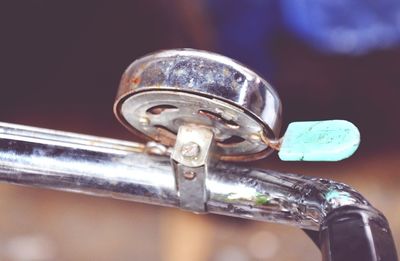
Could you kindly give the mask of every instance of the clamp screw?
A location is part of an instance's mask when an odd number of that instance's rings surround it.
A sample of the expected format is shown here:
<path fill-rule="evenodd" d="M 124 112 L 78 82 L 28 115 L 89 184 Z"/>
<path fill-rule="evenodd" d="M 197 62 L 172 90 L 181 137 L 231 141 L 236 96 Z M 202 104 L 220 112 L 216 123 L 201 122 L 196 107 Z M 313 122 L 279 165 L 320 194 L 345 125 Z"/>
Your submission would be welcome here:
<path fill-rule="evenodd" d="M 200 147 L 197 143 L 193 142 L 189 142 L 185 144 L 181 147 L 181 152 L 182 156 L 186 157 L 187 158 L 193 158 L 199 155 L 200 151 Z"/>

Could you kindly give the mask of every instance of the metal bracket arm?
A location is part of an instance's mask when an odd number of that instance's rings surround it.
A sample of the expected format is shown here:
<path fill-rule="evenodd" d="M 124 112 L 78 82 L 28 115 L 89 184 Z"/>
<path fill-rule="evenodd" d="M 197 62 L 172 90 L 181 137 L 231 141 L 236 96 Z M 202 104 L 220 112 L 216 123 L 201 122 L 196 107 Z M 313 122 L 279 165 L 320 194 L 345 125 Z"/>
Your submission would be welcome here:
<path fill-rule="evenodd" d="M 177 190 L 179 194 L 180 203 L 180 207 L 187 210 L 200 213 L 206 212 L 207 192 L 206 183 L 208 167 L 210 160 L 210 155 L 212 150 L 214 138 L 213 132 L 208 128 L 196 126 L 184 125 L 179 128 L 175 145 L 171 158 L 176 184 Z"/>

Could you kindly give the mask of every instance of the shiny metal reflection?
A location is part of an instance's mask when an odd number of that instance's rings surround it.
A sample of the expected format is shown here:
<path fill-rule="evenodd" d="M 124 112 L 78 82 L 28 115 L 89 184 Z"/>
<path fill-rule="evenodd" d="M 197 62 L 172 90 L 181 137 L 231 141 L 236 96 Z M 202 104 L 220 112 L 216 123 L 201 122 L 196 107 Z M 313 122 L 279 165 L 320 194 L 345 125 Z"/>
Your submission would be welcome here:
<path fill-rule="evenodd" d="M 171 207 L 179 207 L 179 196 L 176 190 L 174 175 L 168 157 L 145 154 L 146 146 L 137 143 L 23 126 L 14 124 L 0 123 L 0 181 L 14 184 L 48 188 L 127 200 Z M 290 174 L 284 174 L 269 170 L 254 170 L 230 164 L 219 163 L 209 170 L 206 182 L 209 195 L 206 205 L 209 213 L 287 224 L 318 231 L 325 216 L 332 210 L 344 205 L 370 205 L 358 192 L 346 185 L 329 180 Z"/>

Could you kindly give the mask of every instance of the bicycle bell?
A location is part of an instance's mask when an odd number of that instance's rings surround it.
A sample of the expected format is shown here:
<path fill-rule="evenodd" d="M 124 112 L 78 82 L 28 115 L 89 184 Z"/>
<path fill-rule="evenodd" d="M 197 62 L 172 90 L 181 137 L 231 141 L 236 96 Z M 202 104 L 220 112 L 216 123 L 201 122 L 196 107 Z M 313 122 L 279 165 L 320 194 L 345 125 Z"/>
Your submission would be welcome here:
<path fill-rule="evenodd" d="M 348 157 L 357 149 L 360 138 L 358 130 L 352 123 L 343 120 L 296 122 L 290 124 L 284 136 L 280 138 L 281 117 L 282 105 L 277 93 L 269 83 L 257 74 L 236 61 L 218 54 L 190 49 L 176 49 L 156 52 L 136 60 L 127 68 L 122 78 L 114 107 L 114 112 L 121 123 L 130 130 L 149 140 L 153 140 L 168 147 L 174 146 L 180 126 L 194 126 L 207 128 L 212 132 L 215 142 L 214 154 L 221 160 L 230 161 L 249 161 L 264 158 L 274 150 L 280 150 L 279 155 L 282 160 L 320 160 L 335 161 Z"/>

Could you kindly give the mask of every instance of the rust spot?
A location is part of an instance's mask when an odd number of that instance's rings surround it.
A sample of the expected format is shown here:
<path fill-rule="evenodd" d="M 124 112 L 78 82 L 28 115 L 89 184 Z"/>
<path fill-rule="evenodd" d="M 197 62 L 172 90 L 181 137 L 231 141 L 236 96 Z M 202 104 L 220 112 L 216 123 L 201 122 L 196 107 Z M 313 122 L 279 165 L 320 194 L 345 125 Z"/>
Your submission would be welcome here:
<path fill-rule="evenodd" d="M 140 83 L 141 79 L 139 76 L 137 77 L 135 77 L 130 80 L 130 83 L 136 85 L 138 85 Z"/>
<path fill-rule="evenodd" d="M 145 112 L 147 112 L 154 115 L 158 115 L 165 111 L 170 110 L 170 111 L 173 110 L 177 111 L 175 110 L 179 109 L 175 106 L 166 104 L 164 105 L 160 105 L 154 106 L 150 108 Z"/>
<path fill-rule="evenodd" d="M 203 110 L 199 110 L 198 113 L 207 117 L 212 120 L 219 121 L 220 121 L 226 126 L 232 129 L 237 129 L 240 127 L 235 121 L 231 120 L 227 120 L 217 113 L 211 111 Z"/>
<path fill-rule="evenodd" d="M 129 85 L 129 78 L 127 74 L 125 72 L 122 76 L 121 80 L 121 84 L 123 84 L 125 86 Z"/>

